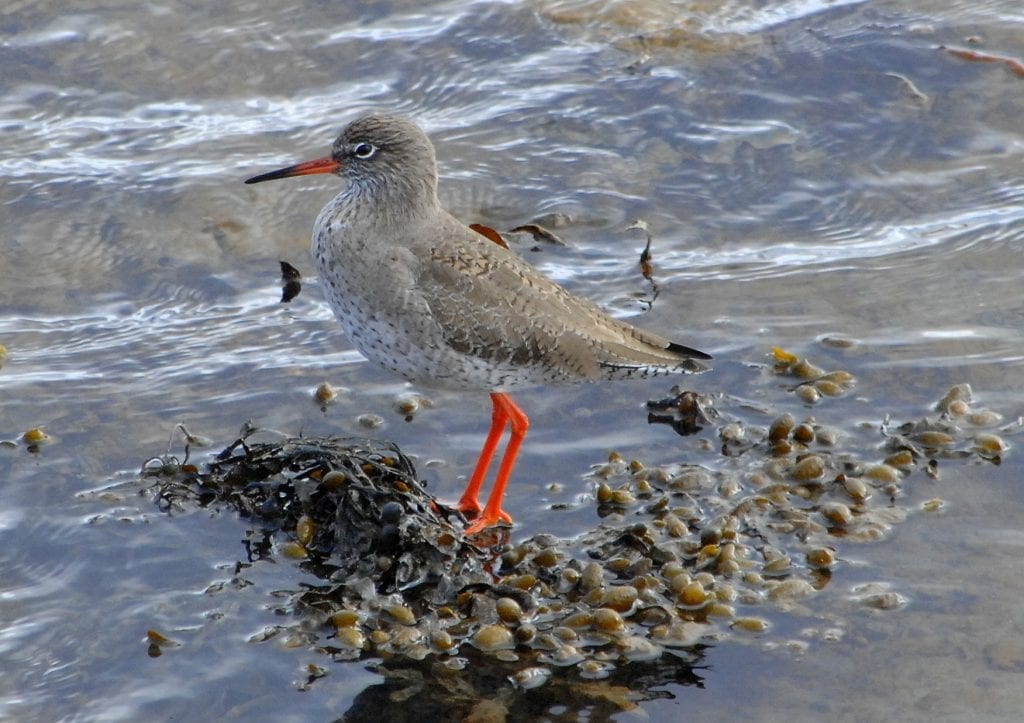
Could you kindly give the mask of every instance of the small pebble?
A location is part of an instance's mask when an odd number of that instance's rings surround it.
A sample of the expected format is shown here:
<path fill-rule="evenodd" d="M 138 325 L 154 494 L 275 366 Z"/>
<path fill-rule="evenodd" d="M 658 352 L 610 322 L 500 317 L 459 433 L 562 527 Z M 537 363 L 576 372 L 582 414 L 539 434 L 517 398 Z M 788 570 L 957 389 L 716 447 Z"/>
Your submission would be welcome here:
<path fill-rule="evenodd" d="M 768 629 L 769 625 L 767 621 L 761 618 L 751 617 L 742 617 L 734 619 L 731 625 L 732 628 L 748 632 L 763 632 Z"/>
<path fill-rule="evenodd" d="M 471 638 L 471 643 L 479 649 L 485 652 L 490 652 L 505 649 L 512 649 L 515 645 L 515 638 L 512 632 L 502 625 L 485 625 L 476 631 Z"/>
<path fill-rule="evenodd" d="M 795 422 L 792 416 L 787 413 L 774 420 L 769 428 L 768 439 L 773 442 L 784 440 L 788 438 L 793 428 Z"/>
<path fill-rule="evenodd" d="M 497 600 L 496 605 L 498 616 L 504 621 L 508 623 L 519 623 L 524 617 L 523 611 L 519 603 L 512 599 L 507 597 L 502 597 Z"/>
<path fill-rule="evenodd" d="M 337 393 L 331 384 L 327 382 L 323 382 L 318 385 L 314 393 L 314 398 L 317 403 L 321 405 L 326 405 L 331 403 L 337 399 Z"/>
<path fill-rule="evenodd" d="M 806 554 L 806 559 L 808 563 L 812 568 L 824 570 L 831 569 L 835 562 L 835 551 L 830 548 L 822 548 L 810 549 Z"/>
<path fill-rule="evenodd" d="M 798 378 L 806 380 L 816 379 L 824 375 L 824 370 L 811 363 L 805 359 L 802 359 L 790 368 L 790 373 Z"/>
<path fill-rule="evenodd" d="M 551 675 L 550 669 L 538 666 L 534 666 L 516 672 L 508 678 L 511 683 L 517 687 L 524 690 L 534 689 L 543 685 L 550 679 Z"/>
<path fill-rule="evenodd" d="M 823 395 L 831 397 L 837 397 L 842 395 L 844 391 L 844 387 L 842 385 L 835 382 L 824 379 L 820 379 L 814 383 L 814 387 Z"/>
<path fill-rule="evenodd" d="M 790 476 L 793 480 L 800 481 L 804 481 L 817 479 L 823 476 L 825 468 L 822 458 L 816 455 L 808 455 L 796 463 L 790 471 Z"/>
<path fill-rule="evenodd" d="M 338 629 L 335 636 L 335 640 L 343 647 L 358 650 L 363 649 L 366 644 L 366 639 L 362 631 L 354 627 L 343 627 Z"/>
<path fill-rule="evenodd" d="M 974 440 L 974 449 L 984 455 L 998 455 L 1007 450 L 1007 445 L 1005 441 L 997 435 L 988 433 L 980 433 L 975 435 Z"/>
<path fill-rule="evenodd" d="M 369 429 L 380 429 L 384 424 L 384 419 L 380 415 L 372 414 L 362 414 L 357 417 L 358 424 L 363 427 Z"/>
<path fill-rule="evenodd" d="M 608 608 L 620 612 L 626 612 L 632 609 L 638 597 L 638 592 L 635 587 L 627 585 L 611 587 L 606 593 L 602 602 L 602 607 Z"/>
<path fill-rule="evenodd" d="M 407 606 L 400 604 L 391 604 L 384 607 L 384 611 L 390 615 L 395 621 L 404 625 L 412 625 L 416 623 L 416 618 L 413 612 Z"/>
<path fill-rule="evenodd" d="M 702 584 L 696 581 L 690 581 L 678 594 L 678 599 L 684 606 L 695 607 L 705 604 L 707 594 Z"/>
<path fill-rule="evenodd" d="M 815 433 L 814 428 L 809 424 L 803 423 L 793 428 L 793 439 L 805 445 L 813 442 L 815 438 Z"/>
<path fill-rule="evenodd" d="M 883 463 L 869 466 L 864 472 L 864 477 L 878 482 L 887 483 L 897 483 L 901 481 L 902 476 L 898 470 L 892 466 Z"/>
<path fill-rule="evenodd" d="M 51 438 L 39 427 L 27 430 L 22 436 L 22 440 L 29 445 L 37 445 L 47 441 Z"/>
<path fill-rule="evenodd" d="M 806 403 L 812 404 L 817 402 L 821 399 L 821 394 L 815 387 L 808 385 L 802 385 L 797 388 L 796 393 L 799 398 Z"/>
<path fill-rule="evenodd" d="M 853 515 L 849 507 L 843 503 L 835 502 L 828 502 L 820 506 L 821 515 L 832 525 L 838 527 L 844 527 L 852 521 Z"/>

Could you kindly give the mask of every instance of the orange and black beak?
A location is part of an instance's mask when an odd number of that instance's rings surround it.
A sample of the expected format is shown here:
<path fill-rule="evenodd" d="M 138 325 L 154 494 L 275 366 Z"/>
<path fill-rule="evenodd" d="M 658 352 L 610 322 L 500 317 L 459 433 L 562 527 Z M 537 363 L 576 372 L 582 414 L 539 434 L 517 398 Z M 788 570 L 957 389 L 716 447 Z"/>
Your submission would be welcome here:
<path fill-rule="evenodd" d="M 317 174 L 329 174 L 336 173 L 341 166 L 340 162 L 331 157 L 327 157 L 301 163 L 252 177 L 246 180 L 245 184 L 251 184 L 288 177 Z"/>

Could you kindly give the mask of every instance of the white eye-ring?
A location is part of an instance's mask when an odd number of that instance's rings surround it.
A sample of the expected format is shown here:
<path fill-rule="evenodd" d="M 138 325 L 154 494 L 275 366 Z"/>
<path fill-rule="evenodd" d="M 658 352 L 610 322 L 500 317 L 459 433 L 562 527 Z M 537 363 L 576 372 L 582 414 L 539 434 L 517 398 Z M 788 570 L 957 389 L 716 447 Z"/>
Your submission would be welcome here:
<path fill-rule="evenodd" d="M 373 156 L 378 151 L 377 147 L 372 144 L 364 142 L 360 142 L 355 145 L 353 149 L 353 154 L 358 158 L 363 159 L 367 159 Z"/>

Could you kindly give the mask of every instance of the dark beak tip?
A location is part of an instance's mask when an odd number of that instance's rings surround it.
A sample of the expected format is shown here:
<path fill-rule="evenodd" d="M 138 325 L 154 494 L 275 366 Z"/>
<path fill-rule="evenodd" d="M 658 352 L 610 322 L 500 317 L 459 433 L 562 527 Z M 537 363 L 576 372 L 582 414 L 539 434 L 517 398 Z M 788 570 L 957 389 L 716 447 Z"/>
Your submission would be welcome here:
<path fill-rule="evenodd" d="M 281 171 L 270 172 L 261 174 L 248 178 L 244 182 L 245 184 L 250 185 L 277 178 L 282 177 Z"/>
<path fill-rule="evenodd" d="M 318 174 L 327 174 L 337 172 L 341 164 L 331 157 L 325 157 L 272 171 L 248 178 L 243 183 L 248 184 L 253 184 L 271 180 L 298 176 Z"/>

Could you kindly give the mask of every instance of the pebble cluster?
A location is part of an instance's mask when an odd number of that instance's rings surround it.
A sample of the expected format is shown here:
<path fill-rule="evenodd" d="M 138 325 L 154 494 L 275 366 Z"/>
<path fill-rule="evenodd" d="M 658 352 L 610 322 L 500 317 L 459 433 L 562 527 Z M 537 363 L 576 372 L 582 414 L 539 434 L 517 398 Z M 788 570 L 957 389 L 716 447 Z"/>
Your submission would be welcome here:
<path fill-rule="evenodd" d="M 650 467 L 613 453 L 589 475 L 600 524 L 572 540 L 544 534 L 510 544 L 507 530 L 485 544 L 462 537 L 463 519 L 431 498 L 417 480 L 412 464 L 395 447 L 368 440 L 295 438 L 263 443 L 240 439 L 203 470 L 156 460 L 145 471 L 159 480 L 158 500 L 164 507 L 222 502 L 274 529 L 267 553 L 291 557 L 323 583 L 294 593 L 287 610 L 298 613 L 290 622 L 270 627 L 254 639 L 293 638 L 339 661 L 366 657 L 427 661 L 456 672 L 481 656 L 506 664 L 510 683 L 523 689 L 545 685 L 557 671 L 569 671 L 580 680 L 603 680 L 630 663 L 698 659 L 701 646 L 731 636 L 770 636 L 772 613 L 794 608 L 828 584 L 843 564 L 842 549 L 850 543 L 880 540 L 913 510 L 903 502 L 909 477 L 937 478 L 942 460 L 969 458 L 997 463 L 1009 447 L 1003 435 L 1019 430 L 1019 424 L 1004 425 L 999 414 L 976 406 L 969 386 L 956 385 L 920 420 L 903 424 L 879 420 L 875 458 L 843 450 L 848 432 L 785 412 L 763 425 L 720 417 L 711 400 L 688 392 L 657 404 L 657 415 L 687 417 L 680 430 L 715 424 L 719 446 L 704 463 Z M 846 372 L 827 372 L 778 350 L 773 374 L 800 379 L 794 389 L 808 405 L 851 389 L 856 380 Z M 858 597 L 866 607 L 892 610 L 908 603 L 898 591 L 869 584 Z M 913 509 L 934 510 L 943 504 L 937 497 Z"/>

